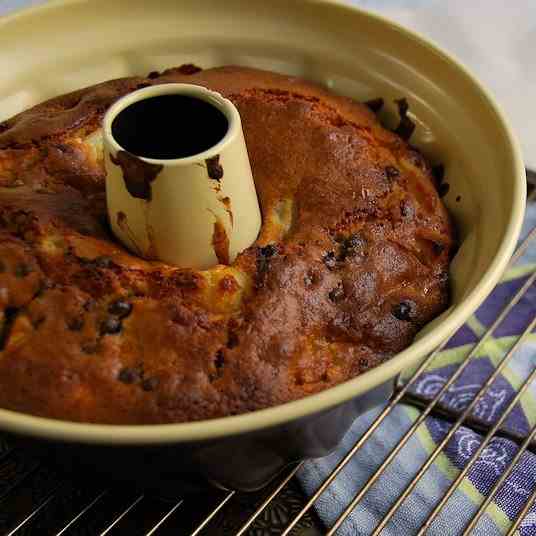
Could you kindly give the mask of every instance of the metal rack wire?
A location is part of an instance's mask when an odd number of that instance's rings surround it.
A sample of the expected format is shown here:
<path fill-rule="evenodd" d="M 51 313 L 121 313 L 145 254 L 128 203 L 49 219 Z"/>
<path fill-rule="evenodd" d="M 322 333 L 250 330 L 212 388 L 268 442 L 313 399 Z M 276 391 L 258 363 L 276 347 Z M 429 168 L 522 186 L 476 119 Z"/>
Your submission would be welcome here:
<path fill-rule="evenodd" d="M 505 421 L 536 379 L 536 365 L 496 421 L 492 425 L 475 419 L 473 410 L 502 371 L 515 359 L 517 349 L 536 328 L 536 304 L 533 304 L 532 319 L 510 349 L 504 355 L 468 405 L 460 412 L 451 411 L 442 404 L 443 397 L 467 368 L 484 345 L 536 282 L 536 271 L 533 271 L 502 311 L 468 353 L 464 360 L 433 397 L 427 398 L 415 394 L 411 388 L 445 347 L 445 343 L 428 357 L 394 395 L 368 428 L 309 499 L 301 502 L 289 498 L 288 492 L 295 484 L 294 477 L 302 464 L 293 467 L 267 490 L 253 498 L 234 492 L 216 492 L 208 498 L 179 497 L 175 500 L 161 500 L 134 490 L 120 492 L 93 484 L 80 490 L 74 483 L 64 483 L 35 463 L 24 459 L 8 447 L 0 448 L 0 531 L 9 536 L 33 534 L 63 536 L 70 534 L 106 535 L 119 534 L 158 536 L 169 534 L 187 534 L 194 536 L 217 534 L 238 536 L 278 534 L 289 536 L 335 535 L 351 513 L 366 496 L 429 416 L 438 416 L 450 422 L 451 426 L 416 474 L 370 534 L 376 536 L 386 527 L 461 426 L 468 427 L 482 434 L 482 440 L 418 530 L 418 536 L 426 533 L 494 437 L 505 437 L 514 441 L 518 446 L 517 452 L 460 534 L 471 535 L 489 506 L 526 451 L 535 450 L 536 425 L 524 437 L 503 428 Z M 320 529 L 311 516 L 315 505 L 350 461 L 369 440 L 399 403 L 409 404 L 419 410 L 419 415 L 379 466 L 344 509 L 331 527 Z M 536 490 L 529 498 L 507 530 L 507 535 L 513 535 L 536 501 Z M 536 247 L 536 228 L 533 228 L 515 253 L 512 263 L 529 247 Z M 233 509 L 239 524 L 232 526 L 225 523 Z M 32 486 L 30 494 L 25 483 L 35 478 L 42 486 Z M 266 528 L 267 511 L 270 519 L 279 516 L 275 523 Z M 285 511 L 277 515 L 276 503 Z M 536 191 L 532 191 L 531 199 L 536 201 Z M 8 477 L 10 466 L 14 477 Z"/>

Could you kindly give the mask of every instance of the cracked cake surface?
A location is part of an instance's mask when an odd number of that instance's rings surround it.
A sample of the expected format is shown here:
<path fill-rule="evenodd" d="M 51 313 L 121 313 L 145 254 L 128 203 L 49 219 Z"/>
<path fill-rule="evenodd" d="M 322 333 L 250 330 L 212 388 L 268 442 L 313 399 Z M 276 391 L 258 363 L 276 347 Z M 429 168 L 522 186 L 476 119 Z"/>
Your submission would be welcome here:
<path fill-rule="evenodd" d="M 158 73 L 106 82 L 42 103 L 0 124 L 0 407 L 42 416 L 74 421 L 125 424 L 182 422 L 238 414 L 287 402 L 329 388 L 376 366 L 408 346 L 418 330 L 448 306 L 448 265 L 454 246 L 454 229 L 435 187 L 430 163 L 401 136 L 382 127 L 370 108 L 301 79 L 244 67 L 228 66 L 204 70 L 188 65 Z M 219 265 L 204 271 L 183 269 L 133 256 L 114 239 L 107 224 L 100 126 L 104 112 L 117 98 L 143 86 L 168 82 L 199 84 L 222 93 L 236 105 L 240 113 L 263 218 L 260 237 L 229 266 Z"/>

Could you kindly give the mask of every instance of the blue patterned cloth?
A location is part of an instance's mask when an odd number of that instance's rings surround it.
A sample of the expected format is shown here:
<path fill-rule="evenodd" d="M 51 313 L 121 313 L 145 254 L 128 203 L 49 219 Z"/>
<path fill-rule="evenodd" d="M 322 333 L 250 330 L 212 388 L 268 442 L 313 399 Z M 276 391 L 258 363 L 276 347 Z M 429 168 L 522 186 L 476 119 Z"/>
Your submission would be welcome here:
<path fill-rule="evenodd" d="M 337 534 L 354 536 L 370 534 L 393 503 L 411 482 L 413 477 L 452 426 L 449 422 L 429 417 L 419 428 L 382 476 L 371 488 Z M 526 253 L 505 274 L 502 281 L 481 307 L 456 334 L 423 374 L 412 385 L 410 391 L 422 397 L 433 398 L 458 367 L 510 299 L 536 269 L 536 239 Z M 469 428 L 460 427 L 381 534 L 396 536 L 414 534 L 480 445 L 483 437 Z M 408 405 L 399 404 L 340 474 L 316 505 L 320 517 L 329 527 L 396 445 L 419 415 L 420 411 Z M 518 450 L 516 443 L 508 439 L 496 437 L 487 446 L 426 534 L 437 536 L 454 535 L 462 532 Z M 482 385 L 536 314 L 536 286 L 534 283 L 517 305 L 493 334 L 480 348 L 467 368 L 447 391 L 440 402 L 448 408 L 459 412 L 468 406 Z M 511 475 L 500 489 L 473 533 L 479 536 L 493 536 L 505 533 L 536 487 L 536 455 L 526 452 L 522 456 Z M 487 425 L 495 423 L 536 364 L 536 332 L 533 331 L 473 410 L 472 416 Z M 299 477 L 305 491 L 310 494 L 316 490 L 343 456 L 370 426 L 382 409 L 378 408 L 358 419 L 336 452 L 325 458 L 309 462 L 300 470 Z M 536 423 L 536 381 L 512 411 L 502 428 L 515 435 L 525 437 Z M 536 536 L 536 507 L 525 518 L 516 533 L 522 536 Z M 536 201 L 528 206 L 522 238 L 536 225 Z"/>

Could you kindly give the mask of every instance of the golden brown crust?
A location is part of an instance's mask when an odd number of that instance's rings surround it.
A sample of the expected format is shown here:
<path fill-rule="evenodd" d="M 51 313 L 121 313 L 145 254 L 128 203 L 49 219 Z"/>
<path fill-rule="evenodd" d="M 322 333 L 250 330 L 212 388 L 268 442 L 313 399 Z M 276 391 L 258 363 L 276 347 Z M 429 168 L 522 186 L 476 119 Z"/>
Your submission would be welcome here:
<path fill-rule="evenodd" d="M 109 423 L 159 423 L 195 420 L 245 412 L 289 401 L 336 385 L 379 363 L 406 347 L 419 328 L 447 307 L 447 266 L 453 245 L 453 229 L 434 187 L 429 166 L 422 156 L 399 137 L 382 127 L 368 108 L 299 79 L 242 67 L 224 67 L 202 71 L 185 66 L 146 78 L 118 79 L 51 100 L 0 125 L 0 406 L 34 414 L 77 421 Z M 134 258 L 113 239 L 106 224 L 98 130 L 104 110 L 123 94 L 148 84 L 183 81 L 207 86 L 228 96 L 240 110 L 263 216 L 260 239 L 229 267 L 221 265 L 203 273 Z"/>

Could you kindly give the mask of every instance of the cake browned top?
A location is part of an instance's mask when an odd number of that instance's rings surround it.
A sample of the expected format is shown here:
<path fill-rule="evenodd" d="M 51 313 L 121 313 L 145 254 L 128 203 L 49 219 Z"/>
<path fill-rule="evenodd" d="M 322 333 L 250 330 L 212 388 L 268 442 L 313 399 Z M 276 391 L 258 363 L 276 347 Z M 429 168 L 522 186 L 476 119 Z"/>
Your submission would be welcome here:
<path fill-rule="evenodd" d="M 453 229 L 434 185 L 429 163 L 402 138 L 382 127 L 368 107 L 297 78 L 241 67 L 224 67 L 205 70 L 185 66 L 159 74 L 111 81 L 50 100 L 0 124 L 0 407 L 65 420 L 107 423 L 159 423 L 189 421 L 241 413 L 290 401 L 323 390 L 360 374 L 408 346 L 417 331 L 447 306 L 448 262 L 453 245 Z M 240 111 L 264 224 L 258 240 L 229 266 L 220 265 L 205 271 L 186 270 L 133 256 L 112 237 L 106 219 L 100 123 L 107 107 L 122 95 L 148 84 L 185 82 L 207 86 L 232 100 Z"/>

